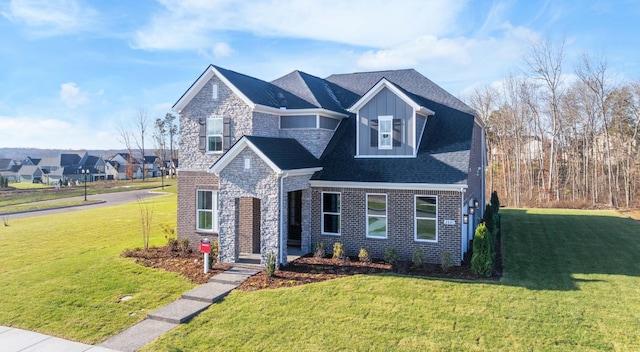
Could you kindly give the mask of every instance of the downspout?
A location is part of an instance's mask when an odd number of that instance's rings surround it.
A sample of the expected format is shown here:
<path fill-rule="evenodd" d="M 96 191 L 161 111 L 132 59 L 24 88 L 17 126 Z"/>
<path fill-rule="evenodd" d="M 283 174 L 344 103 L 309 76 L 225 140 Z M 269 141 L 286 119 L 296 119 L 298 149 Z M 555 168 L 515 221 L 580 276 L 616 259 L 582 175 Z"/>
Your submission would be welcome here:
<path fill-rule="evenodd" d="M 281 174 L 280 181 L 280 212 L 279 210 L 280 218 L 280 225 L 278 251 L 279 261 L 278 265 L 284 262 L 284 258 L 283 254 L 284 252 L 283 247 L 284 239 L 283 235 L 284 225 L 284 216 L 285 210 L 284 212 L 285 207 L 284 200 L 284 179 L 290 175 L 287 173 Z"/>
<path fill-rule="evenodd" d="M 466 189 L 462 187 L 461 187 L 460 191 L 461 195 L 461 206 L 460 208 L 461 212 L 460 216 L 461 232 L 461 261 L 463 260 L 465 252 L 464 253 L 464 248 L 466 244 L 465 242 L 469 243 L 465 235 L 468 226 L 469 225 L 464 223 L 464 211 L 465 203 L 464 194 Z"/>
<path fill-rule="evenodd" d="M 484 208 L 487 203 L 486 198 L 486 170 L 488 165 L 487 162 L 486 138 L 485 132 L 485 128 L 483 125 L 482 130 L 482 172 L 483 172 L 481 176 L 482 182 L 482 200 L 483 198 L 482 207 L 484 213 Z"/>

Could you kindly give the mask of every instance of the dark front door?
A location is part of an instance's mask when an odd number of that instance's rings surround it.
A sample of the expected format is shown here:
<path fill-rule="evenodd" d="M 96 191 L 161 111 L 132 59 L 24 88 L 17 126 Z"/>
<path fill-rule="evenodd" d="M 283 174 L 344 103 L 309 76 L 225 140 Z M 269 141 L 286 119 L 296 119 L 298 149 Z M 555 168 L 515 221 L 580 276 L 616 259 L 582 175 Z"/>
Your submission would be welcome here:
<path fill-rule="evenodd" d="M 300 189 L 299 191 L 288 192 L 288 238 L 287 245 L 292 246 L 301 247 L 302 219 L 302 192 Z"/>

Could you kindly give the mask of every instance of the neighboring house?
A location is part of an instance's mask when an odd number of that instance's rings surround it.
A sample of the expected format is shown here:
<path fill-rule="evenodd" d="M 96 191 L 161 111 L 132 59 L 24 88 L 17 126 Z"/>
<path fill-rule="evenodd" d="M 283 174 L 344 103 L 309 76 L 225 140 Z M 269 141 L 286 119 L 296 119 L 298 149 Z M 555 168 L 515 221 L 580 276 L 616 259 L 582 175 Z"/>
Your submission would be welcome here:
<path fill-rule="evenodd" d="M 285 265 L 290 248 L 307 253 L 321 241 L 330 252 L 335 241 L 343 243 L 348 255 L 357 255 L 360 248 L 369 248 L 373 257 L 382 258 L 387 247 L 397 249 L 400 259 L 410 259 L 416 249 L 424 251 L 428 262 L 438 263 L 443 252 L 451 252 L 454 262 L 461 263 L 485 203 L 485 182 L 486 155 L 483 124 L 472 109 L 413 69 L 332 75 L 324 79 L 296 71 L 269 83 L 211 64 L 172 108 L 180 115 L 180 167 L 178 171 L 178 234 L 194 244 L 206 237 L 219 240 L 219 261 L 229 263 L 238 262 L 246 254 L 260 254 L 264 265 L 268 252 L 277 253 L 278 263 Z"/>
<path fill-rule="evenodd" d="M 0 171 L 10 171 L 13 166 L 16 165 L 14 161 L 12 159 L 4 158 L 0 158 Z"/>
<path fill-rule="evenodd" d="M 36 165 L 22 165 L 22 166 L 17 173 L 17 178 L 18 182 L 37 183 L 41 183 L 42 181 L 43 173 L 41 169 Z"/>

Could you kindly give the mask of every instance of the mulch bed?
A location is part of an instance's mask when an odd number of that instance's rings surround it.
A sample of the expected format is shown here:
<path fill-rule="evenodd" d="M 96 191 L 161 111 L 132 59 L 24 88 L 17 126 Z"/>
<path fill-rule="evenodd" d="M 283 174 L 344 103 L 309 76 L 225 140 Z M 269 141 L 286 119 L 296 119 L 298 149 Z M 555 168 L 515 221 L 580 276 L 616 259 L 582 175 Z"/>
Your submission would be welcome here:
<path fill-rule="evenodd" d="M 474 274 L 470 268 L 471 250 L 466 254 L 461 266 L 453 266 L 446 271 L 438 264 L 426 264 L 419 268 L 413 268 L 408 261 L 399 261 L 395 268 L 381 260 L 374 260 L 370 262 L 361 262 L 355 256 L 344 260 L 327 257 L 317 258 L 309 255 L 296 259 L 274 273 L 274 277 L 269 277 L 264 270 L 248 279 L 237 288 L 242 291 L 253 291 L 263 289 L 272 289 L 296 286 L 361 274 L 397 273 L 422 277 L 469 280 L 499 280 L 502 275 L 502 256 L 500 250 L 500 234 L 496 245 L 496 258 L 494 271 L 492 277 L 485 277 Z M 123 251 L 122 256 L 135 258 L 136 263 L 153 268 L 157 268 L 181 274 L 193 282 L 199 284 L 207 283 L 211 277 L 231 268 L 231 265 L 217 263 L 204 275 L 202 254 L 189 251 L 172 251 L 167 247 L 154 248 L 146 250 L 140 249 Z"/>

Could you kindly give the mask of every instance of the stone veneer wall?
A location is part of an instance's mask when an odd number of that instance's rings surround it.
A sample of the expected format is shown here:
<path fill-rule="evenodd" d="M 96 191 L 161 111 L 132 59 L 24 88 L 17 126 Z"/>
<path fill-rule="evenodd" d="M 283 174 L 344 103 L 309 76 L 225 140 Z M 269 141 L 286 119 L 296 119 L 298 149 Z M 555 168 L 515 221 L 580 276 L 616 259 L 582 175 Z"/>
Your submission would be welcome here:
<path fill-rule="evenodd" d="M 334 131 L 322 129 L 292 129 L 290 130 L 280 130 L 279 136 L 283 138 L 291 138 L 295 139 L 308 150 L 317 158 L 321 156 L 332 137 L 334 133 Z"/>
<path fill-rule="evenodd" d="M 279 241 L 279 192 L 280 188 L 278 175 L 249 148 L 246 148 L 220 172 L 220 206 L 219 261 L 228 263 L 237 261 L 239 252 L 237 213 L 237 198 L 244 197 L 254 197 L 260 199 L 261 217 L 260 225 L 261 235 L 261 245 L 262 263 L 266 263 L 266 254 L 270 251 L 278 252 Z M 250 170 L 244 170 L 244 160 L 246 156 L 252 161 Z"/>
<path fill-rule="evenodd" d="M 335 242 L 340 242 L 344 245 L 347 255 L 356 256 L 361 248 L 365 247 L 369 249 L 373 258 L 383 258 L 385 250 L 389 247 L 393 247 L 397 249 L 400 260 L 410 260 L 416 248 L 421 248 L 425 253 L 427 263 L 440 263 L 440 256 L 443 251 L 448 251 L 452 254 L 454 262 L 459 266 L 461 261 L 461 193 L 453 191 L 442 191 L 366 189 L 336 188 L 312 188 L 312 245 L 323 242 L 327 251 L 331 252 Z M 414 240 L 414 209 L 415 195 L 437 195 L 438 216 L 437 220 L 438 238 L 437 243 L 418 242 Z M 376 193 L 387 194 L 387 221 L 388 227 L 387 239 L 376 239 L 366 238 L 366 193 Z M 341 193 L 341 236 L 321 235 L 321 195 L 323 191 Z M 445 225 L 443 220 L 454 220 L 456 225 Z"/>

